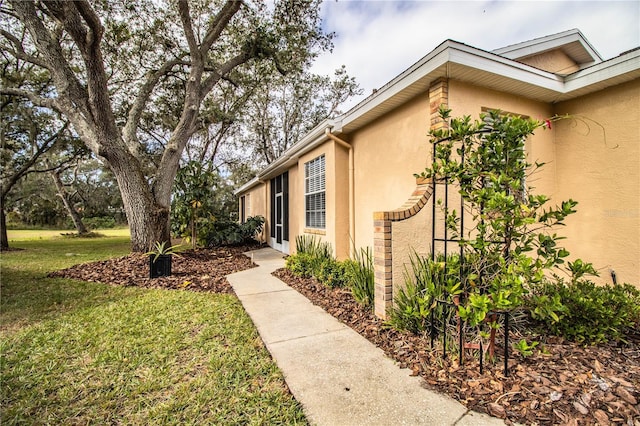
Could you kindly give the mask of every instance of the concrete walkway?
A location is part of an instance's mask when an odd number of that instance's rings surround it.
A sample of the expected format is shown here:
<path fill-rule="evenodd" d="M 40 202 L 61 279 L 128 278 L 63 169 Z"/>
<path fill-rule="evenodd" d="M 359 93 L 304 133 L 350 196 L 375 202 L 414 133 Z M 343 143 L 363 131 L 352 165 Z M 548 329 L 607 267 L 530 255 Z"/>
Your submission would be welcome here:
<path fill-rule="evenodd" d="M 469 410 L 453 399 L 423 388 L 419 377 L 411 377 L 409 370 L 400 368 L 377 347 L 284 283 L 271 275 L 273 271 L 284 266 L 283 254 L 269 248 L 247 253 L 259 267 L 229 275 L 228 279 L 257 328 L 263 340 L 283 374 L 292 393 L 303 406 L 308 419 L 313 424 L 321 426 L 360 425 L 504 425 L 501 420 Z"/>

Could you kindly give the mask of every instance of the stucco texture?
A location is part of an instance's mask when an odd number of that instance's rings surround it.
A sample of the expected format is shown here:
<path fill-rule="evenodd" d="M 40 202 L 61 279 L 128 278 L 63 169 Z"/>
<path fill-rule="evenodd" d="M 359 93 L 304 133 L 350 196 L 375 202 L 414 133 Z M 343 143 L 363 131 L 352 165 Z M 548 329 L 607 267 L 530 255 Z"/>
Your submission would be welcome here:
<path fill-rule="evenodd" d="M 556 154 L 556 169 L 558 184 L 554 199 L 558 201 L 571 198 L 579 202 L 576 213 L 568 218 L 566 228 L 561 231 L 568 239 L 563 243 L 571 253 L 571 258 L 576 257 L 593 263 L 600 273 L 602 282 L 612 283 L 611 270 L 615 270 L 617 281 L 640 285 L 640 268 L 638 256 L 640 244 L 640 129 L 637 125 L 640 121 L 640 79 L 570 101 L 558 104 L 555 112 L 559 115 L 569 114 L 569 118 L 554 123 Z"/>

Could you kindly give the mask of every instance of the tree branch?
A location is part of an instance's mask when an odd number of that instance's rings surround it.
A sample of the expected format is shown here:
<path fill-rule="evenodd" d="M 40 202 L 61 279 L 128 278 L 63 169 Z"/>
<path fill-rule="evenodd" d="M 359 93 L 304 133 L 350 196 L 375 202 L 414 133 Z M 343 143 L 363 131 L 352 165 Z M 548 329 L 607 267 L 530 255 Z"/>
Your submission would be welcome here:
<path fill-rule="evenodd" d="M 11 96 L 20 97 L 25 98 L 32 102 L 34 105 L 51 109 L 58 112 L 62 112 L 62 108 L 63 109 L 55 98 L 43 98 L 39 96 L 32 92 L 26 90 L 14 88 L 10 88 L 2 87 L 0 90 L 0 94 Z"/>
<path fill-rule="evenodd" d="M 202 56 L 197 43 L 193 30 L 189 8 L 187 0 L 178 0 L 178 10 L 189 48 L 190 54 L 192 61 L 197 62 L 202 62 Z"/>
<path fill-rule="evenodd" d="M 59 96 L 65 96 L 75 107 L 75 109 L 87 119 L 91 118 L 90 111 L 87 103 L 88 99 L 88 94 L 86 90 L 80 83 L 66 60 L 61 47 L 57 40 L 53 38 L 51 34 L 37 15 L 34 3 L 24 1 L 16 0 L 11 2 L 13 8 L 16 13 L 29 31 L 34 42 L 43 57 L 43 61 L 49 64 L 48 68 L 51 72 L 54 79 Z"/>
<path fill-rule="evenodd" d="M 247 52 L 243 52 L 238 55 L 225 62 L 217 71 L 211 71 L 210 75 L 203 81 L 200 90 L 200 98 L 203 99 L 213 88 L 217 82 L 231 72 L 235 68 L 253 59 L 254 55 Z"/>
<path fill-rule="evenodd" d="M 243 3 L 241 0 L 228 0 L 212 22 L 205 36 L 201 46 L 201 53 L 206 54 L 209 50 L 214 42 L 218 40 L 222 32 L 227 26 L 232 17 L 238 12 Z"/>
<path fill-rule="evenodd" d="M 19 39 L 8 32 L 0 28 L 0 33 L 14 45 L 15 50 L 11 50 L 7 49 L 6 50 L 17 59 L 20 59 L 47 69 L 49 69 L 49 65 L 45 62 L 34 56 L 27 53 L 24 49 Z"/>
<path fill-rule="evenodd" d="M 57 132 L 48 138 L 39 147 L 36 143 L 37 148 L 36 152 L 9 178 L 6 184 L 2 185 L 2 193 L 0 194 L 0 198 L 4 199 L 13 186 L 16 184 L 19 179 L 30 172 L 30 169 L 43 154 L 53 147 L 53 146 L 58 139 L 68 127 L 69 123 L 68 120 Z"/>
<path fill-rule="evenodd" d="M 123 137 L 130 151 L 134 155 L 139 154 L 139 145 L 136 133 L 140 119 L 153 90 L 163 76 L 167 74 L 177 65 L 185 65 L 189 64 L 181 59 L 183 58 L 176 58 L 165 63 L 158 70 L 147 75 L 147 79 L 139 91 L 134 103 L 129 111 L 126 124 L 123 130 Z"/>

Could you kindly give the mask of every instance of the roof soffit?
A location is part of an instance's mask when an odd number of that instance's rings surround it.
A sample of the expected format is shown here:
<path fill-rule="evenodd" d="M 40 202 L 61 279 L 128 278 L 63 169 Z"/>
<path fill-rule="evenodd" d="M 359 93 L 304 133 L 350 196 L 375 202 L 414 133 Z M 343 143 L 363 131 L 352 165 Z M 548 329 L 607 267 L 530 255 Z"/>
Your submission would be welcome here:
<path fill-rule="evenodd" d="M 520 60 L 548 52 L 554 50 L 560 50 L 575 62 L 582 68 L 598 63 L 602 62 L 602 58 L 579 30 L 575 29 L 535 39 L 494 50 L 491 52 L 512 60 Z"/>
<path fill-rule="evenodd" d="M 311 131 L 259 174 L 260 180 L 274 176 L 294 164 L 300 156 L 326 141 L 325 129 L 331 128 L 334 134 L 349 133 L 362 127 L 428 90 L 433 81 L 445 77 L 545 102 L 555 102 L 579 96 L 640 77 L 640 50 L 633 51 L 604 62 L 577 29 L 489 52 L 458 42 L 447 40 L 402 73 L 344 114 L 332 120 L 326 120 Z M 537 54 L 532 44 L 549 46 L 561 39 L 566 43 L 569 37 L 580 41 L 580 49 L 590 50 L 590 55 L 598 62 L 575 73 L 563 77 L 519 62 L 508 57 L 518 50 L 526 49 Z"/>

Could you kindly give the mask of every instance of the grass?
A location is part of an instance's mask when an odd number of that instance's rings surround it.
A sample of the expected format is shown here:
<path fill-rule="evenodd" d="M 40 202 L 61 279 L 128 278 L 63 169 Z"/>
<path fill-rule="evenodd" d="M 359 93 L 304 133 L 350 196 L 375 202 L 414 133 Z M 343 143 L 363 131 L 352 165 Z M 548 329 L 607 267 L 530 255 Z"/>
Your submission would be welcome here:
<path fill-rule="evenodd" d="M 63 233 L 75 233 L 75 230 L 8 230 L 7 232 L 9 241 L 41 240 L 60 237 L 61 239 Z M 112 229 L 103 229 L 94 231 L 106 236 L 117 237 L 129 237 L 129 228 L 114 228 Z"/>
<path fill-rule="evenodd" d="M 12 246 L 23 249 L 0 254 L 2 272 L 0 308 L 0 373 L 1 424 L 262 424 L 307 424 L 300 406 L 289 394 L 281 374 L 270 357 L 251 322 L 235 296 L 119 287 L 46 277 L 48 271 L 77 263 L 122 255 L 128 252 L 129 242 L 125 236 L 93 239 L 47 239 L 16 242 Z"/>

